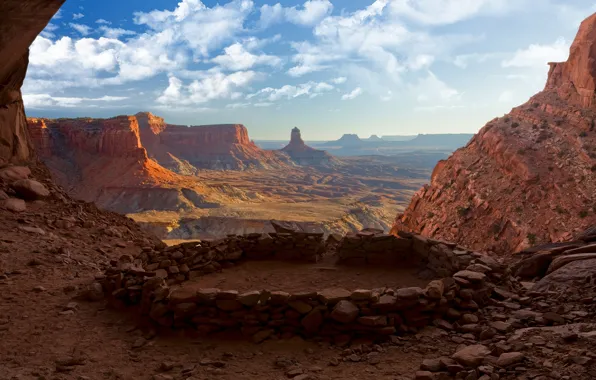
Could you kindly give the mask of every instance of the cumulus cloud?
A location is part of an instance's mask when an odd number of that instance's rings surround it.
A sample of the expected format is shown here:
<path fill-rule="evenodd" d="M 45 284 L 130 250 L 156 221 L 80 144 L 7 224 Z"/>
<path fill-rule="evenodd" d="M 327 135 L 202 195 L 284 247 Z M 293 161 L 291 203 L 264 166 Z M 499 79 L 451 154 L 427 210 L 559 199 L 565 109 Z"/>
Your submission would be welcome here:
<path fill-rule="evenodd" d="M 445 103 L 461 99 L 461 93 L 455 89 L 449 86 L 438 78 L 434 73 L 428 72 L 427 76 L 419 79 L 416 83 L 410 86 L 411 89 L 419 102 Z"/>
<path fill-rule="evenodd" d="M 104 19 L 97 19 L 95 22 L 99 24 L 110 25 L 111 23 L 111 22 Z"/>
<path fill-rule="evenodd" d="M 236 43 L 229 46 L 224 49 L 224 54 L 218 56 L 210 60 L 229 70 L 246 70 L 258 65 L 266 65 L 274 67 L 279 66 L 282 62 L 279 57 L 270 55 L 263 54 L 257 55 L 247 51 L 241 43 Z"/>
<path fill-rule="evenodd" d="M 261 13 L 259 23 L 261 27 L 265 28 L 271 25 L 285 21 L 298 25 L 305 26 L 315 26 L 320 20 L 332 13 L 333 5 L 329 0 L 308 0 L 300 7 L 284 7 L 279 3 L 272 5 L 263 5 L 260 10 Z"/>
<path fill-rule="evenodd" d="M 105 37 L 113 39 L 118 39 L 121 38 L 119 37 L 136 35 L 137 33 L 133 31 L 120 28 L 111 28 L 105 25 L 101 25 L 98 29 L 102 32 Z"/>
<path fill-rule="evenodd" d="M 186 44 L 197 57 L 207 57 L 210 51 L 233 39 L 235 35 L 243 30 L 244 21 L 253 9 L 253 2 L 249 0 L 236 0 L 223 5 L 216 5 L 210 9 L 198 0 L 182 0 L 174 11 L 165 10 L 161 11 L 157 10 L 149 12 L 136 12 L 134 18 L 135 24 L 147 26 L 157 33 L 162 33 L 166 32 L 172 35 L 172 39 L 176 42 Z"/>
<path fill-rule="evenodd" d="M 525 49 L 521 49 L 515 52 L 513 56 L 509 59 L 502 61 L 502 67 L 528 67 L 545 68 L 548 62 L 558 62 L 567 60 L 569 53 L 570 44 L 562 37 L 557 39 L 554 43 L 545 45 L 537 44 L 533 44 Z"/>
<path fill-rule="evenodd" d="M 80 13 L 76 13 L 72 15 L 74 20 L 76 20 L 80 19 L 84 17 L 84 14 Z"/>
<path fill-rule="evenodd" d="M 285 85 L 279 88 L 266 87 L 257 92 L 247 95 L 247 100 L 256 97 L 265 97 L 268 101 L 273 102 L 283 99 L 291 99 L 303 96 L 307 96 L 313 98 L 331 90 L 335 87 L 325 82 L 317 82 L 309 81 L 309 82 L 296 85 Z"/>
<path fill-rule="evenodd" d="M 88 35 L 92 30 L 92 28 L 88 26 L 83 24 L 73 23 L 69 23 L 69 26 L 84 36 Z"/>
<path fill-rule="evenodd" d="M 218 72 L 214 72 L 204 73 L 204 77 L 186 85 L 179 79 L 173 76 L 169 77 L 169 85 L 157 99 L 158 103 L 166 105 L 184 105 L 201 104 L 216 99 L 230 99 L 236 96 L 238 88 L 246 87 L 256 76 L 256 73 L 252 71 L 240 71 L 228 75 Z"/>
<path fill-rule="evenodd" d="M 52 96 L 49 94 L 24 94 L 23 99 L 24 103 L 27 108 L 39 109 L 57 107 L 69 108 L 70 107 L 91 107 L 98 106 L 95 104 L 91 104 L 91 102 L 108 102 L 119 101 L 128 99 L 128 97 L 112 96 L 105 96 L 98 98 L 72 97 L 66 97 Z"/>
<path fill-rule="evenodd" d="M 479 14 L 485 14 L 502 13 L 513 8 L 519 4 L 520 0 L 394 0 L 389 3 L 390 11 L 393 15 L 406 18 L 425 25 L 437 25 L 450 24 L 458 22 Z"/>
<path fill-rule="evenodd" d="M 359 87 L 358 87 L 356 88 L 350 92 L 343 95 L 342 95 L 341 99 L 344 100 L 350 100 L 354 99 L 362 94 L 363 90 Z"/>
<path fill-rule="evenodd" d="M 346 82 L 347 78 L 345 77 L 337 77 L 332 79 L 331 82 L 335 84 L 342 84 Z"/>

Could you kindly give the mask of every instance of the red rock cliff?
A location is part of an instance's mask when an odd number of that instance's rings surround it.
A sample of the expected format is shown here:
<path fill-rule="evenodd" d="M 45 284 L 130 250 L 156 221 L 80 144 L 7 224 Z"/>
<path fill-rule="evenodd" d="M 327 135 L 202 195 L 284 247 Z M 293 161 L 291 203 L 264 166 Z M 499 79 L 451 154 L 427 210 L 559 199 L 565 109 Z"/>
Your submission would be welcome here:
<path fill-rule="evenodd" d="M 314 166 L 325 165 L 336 163 L 335 159 L 325 151 L 315 149 L 306 145 L 301 136 L 300 128 L 294 127 L 291 132 L 291 138 L 289 144 L 280 150 L 288 155 L 294 162 L 300 165 Z"/>
<path fill-rule="evenodd" d="M 248 132 L 245 126 L 240 124 L 231 124 L 196 126 L 189 127 L 185 126 L 166 124 L 163 119 L 148 113 L 144 112 L 136 114 L 141 128 L 141 140 L 150 157 L 155 159 L 161 164 L 170 169 L 180 173 L 187 174 L 198 169 L 239 170 L 254 168 L 281 167 L 287 164 L 287 159 L 275 152 L 262 150 L 249 139 Z"/>
<path fill-rule="evenodd" d="M 27 127 L 21 93 L 20 89 L 26 74 L 28 62 L 28 48 L 34 40 L 61 6 L 65 0 L 1 0 L 0 5 L 0 163 L 12 161 L 21 161 L 29 159 L 32 153 L 31 147 L 26 131 Z"/>
<path fill-rule="evenodd" d="M 596 14 L 583 21 L 567 62 L 552 64 L 545 89 L 504 117 L 492 120 L 463 148 L 458 150 L 447 160 L 439 163 L 432 174 L 432 181 L 415 195 L 406 211 L 397 217 L 392 231 L 418 231 L 425 235 L 459 243 L 470 248 L 490 250 L 499 253 L 509 253 L 537 243 L 561 241 L 570 238 L 572 233 L 584 229 L 596 221 L 596 106 L 594 102 L 596 77 Z"/>
<path fill-rule="evenodd" d="M 67 119 L 28 119 L 28 130 L 39 156 L 50 169 L 56 182 L 66 188 L 72 196 L 88 201 L 93 201 L 105 208 L 125 213 L 152 209 L 159 210 L 174 210 L 191 207 L 197 203 L 205 189 L 195 181 L 189 181 L 164 168 L 155 161 L 150 159 L 141 143 L 137 119 L 133 116 L 119 116 L 108 119 L 93 119 L 89 118 Z M 184 191 L 192 199 L 187 199 Z"/>

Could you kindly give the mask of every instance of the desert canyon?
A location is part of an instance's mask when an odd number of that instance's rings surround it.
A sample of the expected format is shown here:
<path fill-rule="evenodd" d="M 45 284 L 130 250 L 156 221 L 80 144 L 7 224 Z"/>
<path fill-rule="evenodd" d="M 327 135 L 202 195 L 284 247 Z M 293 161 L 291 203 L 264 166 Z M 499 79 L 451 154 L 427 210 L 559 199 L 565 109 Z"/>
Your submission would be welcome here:
<path fill-rule="evenodd" d="M 502 380 L 596 379 L 596 225 L 594 197 L 596 190 L 596 13 L 583 21 L 566 62 L 552 63 L 545 89 L 506 116 L 492 120 L 474 136 L 442 136 L 439 150 L 434 135 L 423 135 L 407 140 L 349 135 L 310 147 L 297 127 L 288 128 L 289 142 L 253 141 L 242 124 L 191 126 L 172 125 L 150 112 L 107 118 L 26 118 L 21 91 L 28 64 L 29 47 L 65 0 L 6 0 L 0 3 L 0 290 L 0 379 L 152 379 L 156 380 L 259 379 L 323 380 L 327 379 Z"/>

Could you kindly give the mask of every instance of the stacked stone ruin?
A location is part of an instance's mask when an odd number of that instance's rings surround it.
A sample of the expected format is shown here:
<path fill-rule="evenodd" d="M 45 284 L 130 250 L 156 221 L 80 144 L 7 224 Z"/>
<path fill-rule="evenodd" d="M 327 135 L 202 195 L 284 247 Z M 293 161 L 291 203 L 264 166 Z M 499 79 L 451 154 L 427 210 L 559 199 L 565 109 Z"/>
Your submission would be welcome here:
<path fill-rule="evenodd" d="M 396 289 L 384 288 L 350 290 L 339 288 L 293 293 L 257 289 L 242 293 L 235 290 L 185 288 L 183 282 L 216 271 L 244 260 L 266 259 L 270 260 L 317 261 L 327 245 L 321 234 L 290 232 L 236 236 L 209 242 L 193 242 L 165 248 L 147 246 L 139 257 L 123 255 L 106 274 L 101 284 L 115 306 L 137 306 L 142 316 L 157 325 L 201 335 L 224 331 L 237 331 L 256 342 L 275 337 L 279 338 L 297 335 L 309 338 L 317 336 L 339 341 L 359 337 L 377 338 L 406 333 L 428 325 L 449 326 L 458 321 L 462 314 L 475 311 L 493 295 L 490 280 L 501 280 L 503 270 L 497 262 L 480 254 L 459 249 L 454 245 L 408 234 L 403 237 L 396 237 L 369 230 L 342 238 L 337 248 L 337 261 L 347 263 L 363 257 L 368 265 L 385 264 L 381 258 L 383 248 L 389 261 L 396 265 L 425 264 L 435 273 L 449 273 L 442 279 L 432 281 L 426 288 L 412 287 Z"/>

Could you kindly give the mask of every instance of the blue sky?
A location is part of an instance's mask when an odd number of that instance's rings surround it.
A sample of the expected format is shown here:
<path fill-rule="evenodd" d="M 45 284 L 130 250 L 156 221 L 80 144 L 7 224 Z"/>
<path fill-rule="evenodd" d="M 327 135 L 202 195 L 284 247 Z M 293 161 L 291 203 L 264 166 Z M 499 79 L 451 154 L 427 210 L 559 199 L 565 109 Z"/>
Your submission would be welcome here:
<path fill-rule="evenodd" d="M 305 140 L 335 139 L 346 133 L 389 135 L 475 132 L 491 119 L 526 101 L 544 86 L 549 61 L 564 61 L 580 22 L 596 10 L 596 2 L 581 0 L 315 0 L 306 1 L 228 0 L 142 0 L 69 0 L 31 47 L 30 64 L 23 92 L 28 115 L 51 117 L 105 117 L 151 110 L 171 123 L 193 125 L 220 123 L 244 123 L 253 139 L 287 139 L 293 126 L 300 127 Z"/>

